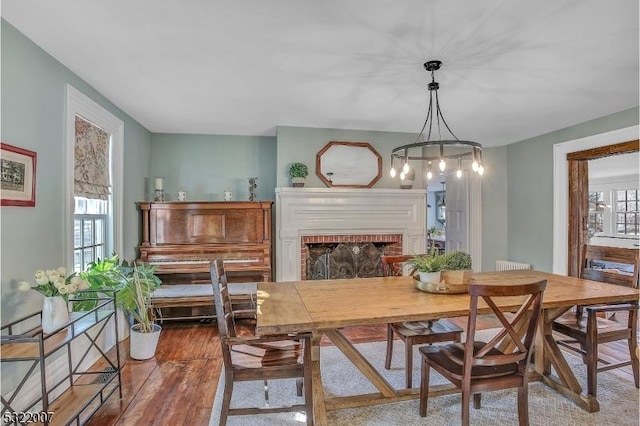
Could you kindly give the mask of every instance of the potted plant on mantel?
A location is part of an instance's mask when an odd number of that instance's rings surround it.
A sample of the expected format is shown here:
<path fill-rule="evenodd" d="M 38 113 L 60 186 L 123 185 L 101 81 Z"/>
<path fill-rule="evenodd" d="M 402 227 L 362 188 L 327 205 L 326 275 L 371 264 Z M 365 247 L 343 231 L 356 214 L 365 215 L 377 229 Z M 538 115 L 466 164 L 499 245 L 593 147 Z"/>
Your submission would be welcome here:
<path fill-rule="evenodd" d="M 308 177 L 308 167 L 304 164 L 299 162 L 291 163 L 289 170 L 289 174 L 291 178 L 292 186 L 295 187 L 304 187 L 306 180 L 307 175 Z"/>

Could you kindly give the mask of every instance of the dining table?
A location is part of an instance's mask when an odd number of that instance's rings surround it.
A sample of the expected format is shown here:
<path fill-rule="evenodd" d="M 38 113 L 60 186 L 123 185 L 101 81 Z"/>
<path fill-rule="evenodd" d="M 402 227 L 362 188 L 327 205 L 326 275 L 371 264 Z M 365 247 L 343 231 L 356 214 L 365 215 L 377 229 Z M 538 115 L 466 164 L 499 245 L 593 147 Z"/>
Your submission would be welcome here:
<path fill-rule="evenodd" d="M 327 411 L 401 401 L 419 398 L 419 389 L 395 389 L 358 350 L 357 346 L 347 339 L 342 329 L 346 327 L 412 321 L 435 320 L 469 315 L 469 294 L 429 293 L 417 290 L 412 276 L 403 276 L 257 283 L 257 317 L 256 334 L 261 335 L 306 332 L 312 332 L 311 357 L 314 416 L 314 424 L 323 425 L 327 422 Z M 541 380 L 550 387 L 573 401 L 581 408 L 589 412 L 599 411 L 599 404 L 595 396 L 586 394 L 552 335 L 552 322 L 575 305 L 625 302 L 638 303 L 640 293 L 637 289 L 533 270 L 508 271 L 474 273 L 472 283 L 514 285 L 545 279 L 547 283 L 543 298 L 543 310 L 536 335 L 533 368 L 529 380 Z M 345 396 L 334 396 L 324 390 L 320 365 L 320 341 L 324 334 L 376 388 L 378 392 Z M 517 309 L 522 302 L 522 297 L 506 297 L 499 299 L 498 305 L 502 310 Z M 429 397 L 458 392 L 452 385 L 431 385 Z M 489 307 L 481 304 L 478 313 L 490 313 Z"/>

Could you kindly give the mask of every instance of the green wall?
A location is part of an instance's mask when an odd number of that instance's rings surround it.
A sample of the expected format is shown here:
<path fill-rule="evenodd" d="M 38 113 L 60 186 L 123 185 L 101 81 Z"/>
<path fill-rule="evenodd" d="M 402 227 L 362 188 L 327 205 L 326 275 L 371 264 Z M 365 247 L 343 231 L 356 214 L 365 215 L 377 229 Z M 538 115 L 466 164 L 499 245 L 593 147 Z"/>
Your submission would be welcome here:
<path fill-rule="evenodd" d="M 507 207 L 507 151 L 506 146 L 483 149 L 483 160 L 485 164 L 485 173 L 482 178 L 482 271 L 490 271 L 495 270 L 495 260 L 508 258 L 507 241 L 508 226 Z"/>
<path fill-rule="evenodd" d="M 330 141 L 368 142 L 382 156 L 382 177 L 375 185 L 376 188 L 399 188 L 398 180 L 391 178 L 389 174 L 390 166 L 390 156 L 393 148 L 411 143 L 415 140 L 415 134 L 357 130 L 350 130 L 280 126 L 277 130 L 277 187 L 287 187 L 291 186 L 288 173 L 289 165 L 294 162 L 306 163 L 309 168 L 309 175 L 306 182 L 306 187 L 327 187 L 316 175 L 316 154 Z M 425 188 L 421 171 L 416 169 L 416 177 L 413 188 Z"/>
<path fill-rule="evenodd" d="M 274 190 L 276 179 L 276 137 L 205 135 L 164 134 L 153 134 L 151 138 L 152 142 L 151 165 L 151 176 L 164 176 L 165 198 L 172 201 L 177 200 L 177 191 L 186 191 L 188 200 L 222 201 L 224 191 L 233 191 L 236 200 L 249 200 L 248 178 L 258 176 L 257 191 L 258 200 L 275 200 Z M 150 190 L 154 189 L 151 181 Z"/>
<path fill-rule="evenodd" d="M 139 239 L 139 221 L 134 202 L 144 196 L 144 179 L 150 171 L 150 133 L 77 76 L 6 22 L 1 19 L 1 138 L 3 142 L 37 152 L 36 191 L 36 207 L 1 207 L 1 315 L 3 324 L 15 318 L 41 310 L 42 298 L 37 292 L 17 293 L 16 286 L 21 279 L 31 281 L 36 270 L 54 268 L 64 265 L 65 224 L 64 217 L 64 172 L 63 167 L 66 103 L 66 84 L 70 84 L 124 121 L 124 193 L 123 258 L 133 258 Z"/>
<path fill-rule="evenodd" d="M 639 124 L 639 107 L 630 109 L 626 110 L 553 132 L 512 144 L 507 146 L 507 187 L 508 235 L 507 242 L 509 259 L 532 263 L 535 269 L 552 272 L 553 257 L 553 146 L 558 143 L 569 141 Z"/>

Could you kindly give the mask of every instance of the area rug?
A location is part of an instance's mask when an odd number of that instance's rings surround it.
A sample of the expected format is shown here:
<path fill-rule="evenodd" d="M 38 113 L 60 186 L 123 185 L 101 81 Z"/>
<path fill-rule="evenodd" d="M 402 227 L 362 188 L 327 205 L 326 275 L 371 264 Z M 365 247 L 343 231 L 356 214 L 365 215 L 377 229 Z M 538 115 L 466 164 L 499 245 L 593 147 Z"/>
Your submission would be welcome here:
<path fill-rule="evenodd" d="M 607 372 L 599 374 L 598 399 L 600 403 L 600 412 L 588 413 L 579 408 L 571 401 L 540 382 L 531 383 L 529 390 L 529 415 L 531 424 L 555 426 L 570 425 L 639 425 L 639 393 L 632 382 Z M 415 400 L 353 409 L 328 411 L 328 424 L 333 425 L 448 425 L 461 423 L 460 394 L 429 398 L 427 418 L 418 417 L 419 400 Z M 359 393 L 377 392 L 376 390 L 336 347 L 321 347 L 321 366 L 325 388 L 332 395 L 343 396 Z M 517 390 L 510 389 L 501 391 L 483 393 L 481 410 L 471 407 L 471 425 L 518 425 L 517 408 Z M 396 340 L 391 371 L 383 369 L 386 342 L 365 343 L 356 345 L 371 364 L 396 388 L 402 388 L 404 383 L 404 345 Z M 227 425 L 303 425 L 305 421 L 304 413 L 279 413 L 254 416 L 229 416 Z M 235 383 L 231 407 L 264 405 L 264 387 L 262 382 Z M 296 397 L 294 380 L 273 380 L 268 382 L 271 405 L 303 403 L 302 397 Z M 224 382 L 223 373 L 218 386 L 210 420 L 210 426 L 218 426 Z M 580 358 L 569 354 L 564 354 L 580 381 L 586 389 L 585 369 Z M 416 348 L 414 355 L 413 384 L 418 387 L 420 381 L 420 358 Z M 431 384 L 448 382 L 432 370 Z"/>

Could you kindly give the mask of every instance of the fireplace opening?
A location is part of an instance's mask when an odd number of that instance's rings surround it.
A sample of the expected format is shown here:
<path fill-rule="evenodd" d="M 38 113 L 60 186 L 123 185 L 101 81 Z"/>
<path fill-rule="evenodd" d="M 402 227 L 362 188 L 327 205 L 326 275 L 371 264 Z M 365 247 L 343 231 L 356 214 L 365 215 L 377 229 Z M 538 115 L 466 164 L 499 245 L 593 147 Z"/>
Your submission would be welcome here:
<path fill-rule="evenodd" d="M 302 278 L 308 280 L 359 278 L 382 276 L 383 272 L 380 256 L 402 254 L 402 235 L 395 235 L 337 236 L 303 237 L 302 254 Z"/>
<path fill-rule="evenodd" d="M 309 247 L 309 255 L 306 279 L 310 280 L 356 278 L 362 278 L 378 276 L 382 276 L 382 265 L 380 261 L 380 256 L 384 254 L 385 243 L 343 243 L 323 244 L 313 245 Z"/>

